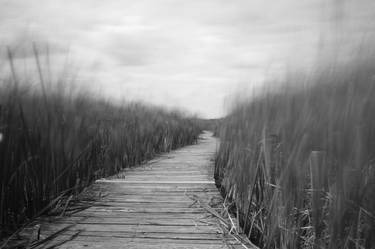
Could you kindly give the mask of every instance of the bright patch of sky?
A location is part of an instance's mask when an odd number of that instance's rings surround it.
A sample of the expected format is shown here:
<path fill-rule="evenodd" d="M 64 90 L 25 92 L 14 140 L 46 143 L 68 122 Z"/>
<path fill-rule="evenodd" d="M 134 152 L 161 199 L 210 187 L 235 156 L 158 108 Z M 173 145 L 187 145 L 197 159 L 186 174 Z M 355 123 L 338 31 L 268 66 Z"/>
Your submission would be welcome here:
<path fill-rule="evenodd" d="M 240 89 L 246 89 L 261 84 L 265 78 L 282 76 L 287 66 L 298 67 L 308 67 L 316 55 L 316 50 L 323 38 L 329 45 L 336 26 L 354 40 L 367 32 L 371 32 L 375 15 L 375 0 L 284 0 L 276 1 L 254 0 L 203 0 L 197 1 L 175 0 L 139 0 L 135 1 L 101 0 L 0 0 L 0 44 L 3 48 L 8 45 L 16 49 L 18 59 L 32 60 L 32 50 L 28 49 L 32 40 L 42 47 L 49 43 L 52 64 L 60 68 L 68 55 L 79 69 L 77 83 L 84 87 L 97 89 L 104 98 L 118 100 L 139 100 L 172 108 L 180 108 L 210 118 L 224 115 L 224 102 Z"/>

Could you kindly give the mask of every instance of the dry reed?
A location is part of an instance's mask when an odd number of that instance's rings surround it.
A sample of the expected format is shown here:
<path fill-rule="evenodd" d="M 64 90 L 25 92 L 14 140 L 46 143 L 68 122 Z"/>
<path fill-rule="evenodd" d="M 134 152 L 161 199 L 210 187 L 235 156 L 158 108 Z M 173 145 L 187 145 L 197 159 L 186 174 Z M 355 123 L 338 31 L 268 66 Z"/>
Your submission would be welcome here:
<path fill-rule="evenodd" d="M 63 87 L 65 79 L 59 79 L 55 82 L 48 82 L 42 66 L 38 50 L 34 45 L 34 53 L 38 75 L 37 84 L 30 78 L 21 82 L 14 61 L 12 52 L 8 49 L 8 59 L 11 75 L 3 75 L 0 84 L 0 194 L 0 235 L 5 236 L 36 215 L 58 197 L 76 193 L 96 179 L 113 174 L 126 167 L 134 166 L 159 154 L 185 145 L 195 143 L 201 130 L 196 119 L 177 112 L 166 111 L 160 108 L 131 103 L 120 106 L 81 94 L 72 94 L 72 89 Z M 29 87 L 32 83 L 42 90 Z M 51 87 L 52 84 L 60 87 Z"/>
<path fill-rule="evenodd" d="M 262 248 L 341 248 L 375 248 L 375 164 L 375 84 L 374 77 L 375 73 L 374 60 L 365 56 L 346 65 L 326 67 L 318 70 L 314 76 L 290 76 L 285 87 L 277 90 L 267 90 L 250 101 L 238 103 L 231 113 L 224 119 L 220 134 L 221 144 L 217 154 L 215 173 L 216 180 L 235 202 L 238 209 L 242 226 L 253 242 Z"/>

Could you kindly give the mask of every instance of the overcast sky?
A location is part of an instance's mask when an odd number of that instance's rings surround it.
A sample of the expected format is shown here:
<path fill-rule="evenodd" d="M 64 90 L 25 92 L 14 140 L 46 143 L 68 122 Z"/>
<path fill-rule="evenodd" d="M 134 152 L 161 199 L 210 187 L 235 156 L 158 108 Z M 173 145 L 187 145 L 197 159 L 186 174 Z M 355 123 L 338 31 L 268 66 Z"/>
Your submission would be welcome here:
<path fill-rule="evenodd" d="M 48 44 L 56 62 L 67 54 L 79 69 L 79 75 L 77 83 L 100 90 L 100 94 L 109 99 L 138 99 L 155 104 L 180 108 L 197 113 L 204 117 L 219 117 L 225 113 L 224 103 L 235 93 L 261 83 L 265 77 L 281 77 L 287 65 L 296 67 L 308 65 L 314 58 L 315 50 L 322 38 L 330 34 L 335 23 L 334 0 L 279 0 L 275 1 L 257 0 L 120 0 L 0 0 L 0 43 L 2 47 L 10 45 L 19 49 L 18 59 L 27 59 L 33 54 L 22 48 L 29 46 L 31 41 L 41 44 Z M 345 32 L 352 34 L 359 32 L 369 32 L 373 26 L 375 0 L 350 0 L 336 16 L 345 16 Z"/>

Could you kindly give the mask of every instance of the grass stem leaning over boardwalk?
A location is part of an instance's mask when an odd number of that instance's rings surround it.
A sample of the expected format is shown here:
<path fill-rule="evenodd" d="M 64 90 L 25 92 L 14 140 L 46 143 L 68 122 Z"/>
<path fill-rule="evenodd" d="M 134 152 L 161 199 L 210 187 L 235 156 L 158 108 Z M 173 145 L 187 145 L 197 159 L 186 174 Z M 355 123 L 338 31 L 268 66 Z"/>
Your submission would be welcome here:
<path fill-rule="evenodd" d="M 35 49 L 35 57 L 38 62 L 39 77 L 43 84 L 43 91 L 37 91 L 26 86 L 34 83 L 29 79 L 25 82 L 19 82 L 17 71 L 14 65 L 12 53 L 8 52 L 11 71 L 10 77 L 1 78 L 0 103 L 0 191 L 1 195 L 0 204 L 0 222 L 1 236 L 5 235 L 38 213 L 53 200 L 63 193 L 75 193 L 81 190 L 95 179 L 113 174 L 123 168 L 130 167 L 152 158 L 159 153 L 168 151 L 189 144 L 195 143 L 201 131 L 194 118 L 188 117 L 177 112 L 169 112 L 162 109 L 133 103 L 120 106 L 109 103 L 82 95 L 71 95 L 71 89 L 65 90 L 48 87 L 39 64 L 38 54 Z"/>
<path fill-rule="evenodd" d="M 291 77 L 289 83 L 297 87 L 275 91 L 268 91 L 249 102 L 240 103 L 223 122 L 220 136 L 221 144 L 217 154 L 215 173 L 217 180 L 233 200 L 240 211 L 241 224 L 253 242 L 262 248 L 341 248 L 375 248 L 375 203 L 374 199 L 375 187 L 375 83 L 374 79 L 375 71 L 373 60 L 367 60 L 341 68 L 327 68 L 313 77 Z"/>

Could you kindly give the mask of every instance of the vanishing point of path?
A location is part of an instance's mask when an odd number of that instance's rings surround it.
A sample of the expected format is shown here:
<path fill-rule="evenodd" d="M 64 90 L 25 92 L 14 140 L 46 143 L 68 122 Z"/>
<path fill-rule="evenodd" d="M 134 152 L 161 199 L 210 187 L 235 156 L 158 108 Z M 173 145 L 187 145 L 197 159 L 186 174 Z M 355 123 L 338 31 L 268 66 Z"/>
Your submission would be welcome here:
<path fill-rule="evenodd" d="M 223 227 L 224 221 L 214 214 L 222 209 L 223 200 L 215 185 L 213 177 L 213 158 L 217 144 L 216 140 L 211 133 L 205 132 L 201 136 L 197 144 L 184 147 L 166 154 L 138 167 L 128 169 L 117 175 L 97 181 L 89 189 L 92 195 L 99 196 L 88 208 L 65 217 L 41 219 L 40 238 L 45 238 L 58 231 L 52 238 L 37 248 L 107 248 L 148 249 L 152 248 L 165 249 L 207 249 L 230 248 L 243 248 L 234 237 L 228 234 Z"/>

